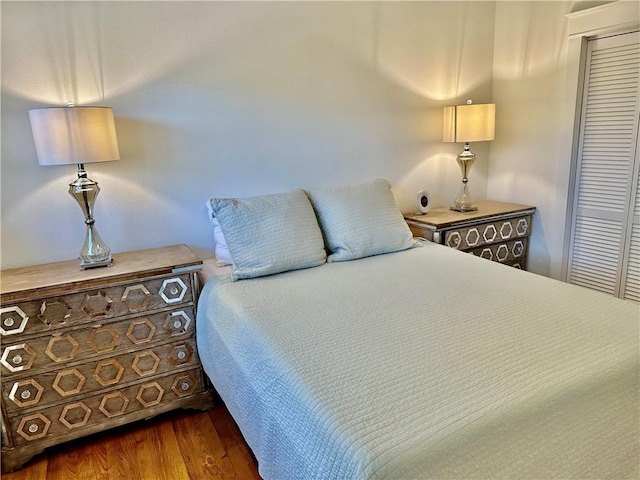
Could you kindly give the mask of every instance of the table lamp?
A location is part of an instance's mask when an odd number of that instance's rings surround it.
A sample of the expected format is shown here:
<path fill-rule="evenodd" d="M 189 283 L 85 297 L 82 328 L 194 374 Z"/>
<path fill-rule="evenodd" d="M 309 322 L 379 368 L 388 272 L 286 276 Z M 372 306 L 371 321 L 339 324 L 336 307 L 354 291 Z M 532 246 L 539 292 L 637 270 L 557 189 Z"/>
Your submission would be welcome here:
<path fill-rule="evenodd" d="M 86 232 L 84 244 L 80 252 L 80 269 L 108 266 L 112 264 L 111 251 L 100 237 L 94 225 L 93 210 L 95 200 L 100 190 L 98 183 L 88 178 L 84 167 L 84 163 L 89 163 L 118 160 L 120 158 L 112 109 L 106 107 L 84 106 L 70 106 L 30 109 L 29 116 L 39 165 L 60 165 L 77 164 L 77 179 L 69 185 L 69 194 L 77 201 L 85 216 Z"/>
<path fill-rule="evenodd" d="M 450 208 L 455 211 L 464 212 L 476 211 L 477 207 L 472 204 L 467 184 L 468 180 L 468 173 L 475 160 L 475 154 L 469 150 L 469 143 L 474 142 L 493 140 L 495 131 L 495 104 L 473 104 L 469 99 L 466 105 L 444 107 L 444 118 L 443 141 L 449 143 L 465 143 L 463 151 L 456 157 L 462 173 L 462 187 Z"/>

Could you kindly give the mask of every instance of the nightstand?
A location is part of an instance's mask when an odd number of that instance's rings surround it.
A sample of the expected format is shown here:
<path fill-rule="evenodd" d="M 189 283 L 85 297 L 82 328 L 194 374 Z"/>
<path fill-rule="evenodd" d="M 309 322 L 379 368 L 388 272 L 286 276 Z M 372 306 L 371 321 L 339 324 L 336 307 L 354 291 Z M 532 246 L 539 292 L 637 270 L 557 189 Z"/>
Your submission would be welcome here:
<path fill-rule="evenodd" d="M 114 266 L 81 271 L 76 260 L 2 271 L 0 291 L 1 400 L 2 412 L 2 470 L 6 472 L 17 468 L 47 447 L 179 408 L 207 409 L 213 407 L 213 397 L 198 358 L 195 339 L 195 324 L 198 289 L 197 272 L 203 264 L 185 244 L 114 255 Z"/>
<path fill-rule="evenodd" d="M 414 235 L 493 261 L 513 266 L 517 268 L 526 269 L 528 245 L 532 224 L 532 219 L 536 209 L 530 206 L 484 200 L 473 203 L 478 207 L 477 211 L 464 213 L 452 211 L 447 207 L 436 208 L 423 215 L 405 215 L 405 219 Z"/>

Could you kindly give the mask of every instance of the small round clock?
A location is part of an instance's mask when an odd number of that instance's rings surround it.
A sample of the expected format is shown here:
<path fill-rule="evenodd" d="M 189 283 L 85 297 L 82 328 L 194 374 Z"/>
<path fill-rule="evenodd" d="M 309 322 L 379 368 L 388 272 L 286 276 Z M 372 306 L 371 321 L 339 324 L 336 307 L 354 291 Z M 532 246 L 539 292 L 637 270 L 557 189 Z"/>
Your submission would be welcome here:
<path fill-rule="evenodd" d="M 416 196 L 415 205 L 418 212 L 422 214 L 426 214 L 431 208 L 431 202 L 429 194 L 426 190 L 420 190 Z"/>

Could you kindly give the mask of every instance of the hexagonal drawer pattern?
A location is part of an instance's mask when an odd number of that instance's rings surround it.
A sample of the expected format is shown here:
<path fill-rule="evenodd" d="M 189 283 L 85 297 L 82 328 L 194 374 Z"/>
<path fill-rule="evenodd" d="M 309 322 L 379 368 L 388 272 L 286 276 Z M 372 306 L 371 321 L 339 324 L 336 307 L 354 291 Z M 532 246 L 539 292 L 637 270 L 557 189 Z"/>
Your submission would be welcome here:
<path fill-rule="evenodd" d="M 72 335 L 68 334 L 63 336 L 54 334 L 50 339 L 44 352 L 54 361 L 58 363 L 68 361 L 73 359 L 78 349 L 79 345 Z"/>
<path fill-rule="evenodd" d="M 167 357 L 171 364 L 178 366 L 188 363 L 192 360 L 194 353 L 194 349 L 189 342 L 183 342 L 171 346 L 169 353 Z"/>
<path fill-rule="evenodd" d="M 121 363 L 114 359 L 108 359 L 99 362 L 95 368 L 93 377 L 96 382 L 102 386 L 114 385 L 119 383 L 125 370 Z"/>
<path fill-rule="evenodd" d="M 83 395 L 91 391 L 102 390 L 110 387 L 119 388 L 124 385 L 154 376 L 163 375 L 192 366 L 198 365 L 199 360 L 196 352 L 195 339 L 190 338 L 156 346 L 151 349 L 134 351 L 129 353 L 81 364 L 69 369 L 45 371 L 37 375 L 38 384 L 44 389 L 45 395 L 40 404 L 44 405 L 65 398 L 71 400 L 78 394 Z M 20 405 L 13 401 L 7 401 L 5 406 L 7 412 L 13 413 L 21 411 Z M 2 394 L 7 400 L 10 392 L 3 389 Z"/>
<path fill-rule="evenodd" d="M 88 328 L 70 331 L 66 333 L 32 339 L 26 344 L 10 345 L 3 349 L 0 361 L 2 375 L 8 375 L 29 369 L 33 371 L 42 368 L 49 368 L 53 365 L 62 364 L 67 361 L 91 357 L 100 354 L 112 356 L 137 348 L 147 348 L 150 342 L 160 342 L 184 335 L 193 335 L 195 314 L 192 306 L 175 311 L 162 312 L 151 315 Z M 171 329 L 176 323 L 180 323 L 177 329 Z"/>
<path fill-rule="evenodd" d="M 178 310 L 180 311 L 172 312 L 167 315 L 165 320 L 163 324 L 163 328 L 167 331 L 171 333 L 172 336 L 179 335 L 183 334 L 187 332 L 192 322 L 192 317 L 188 313 L 183 310 Z"/>
<path fill-rule="evenodd" d="M 4 338 L 19 333 L 30 334 L 47 331 L 97 320 L 113 319 L 126 315 L 192 302 L 194 298 L 191 276 L 187 273 L 180 275 L 165 275 L 148 279 L 142 282 L 125 284 L 116 286 L 41 300 L 21 302 L 15 305 L 4 306 L 0 311 L 0 336 Z"/>
<path fill-rule="evenodd" d="M 160 290 L 159 294 L 164 301 L 168 304 L 172 304 L 181 302 L 184 298 L 188 291 L 188 288 L 182 280 L 182 279 L 178 277 L 168 279 L 164 280 Z"/>
<path fill-rule="evenodd" d="M 28 324 L 29 318 L 19 306 L 12 306 L 0 309 L 0 335 L 4 336 L 18 334 L 23 332 Z"/>
<path fill-rule="evenodd" d="M 83 271 L 79 276 L 76 261 L 36 266 L 3 273 L 3 294 L 0 300 L 0 390 L 3 419 L 3 470 L 15 468 L 46 447 L 181 407 L 209 408 L 213 403 L 199 363 L 195 345 L 196 277 L 201 261 L 184 245 L 118 254 L 116 268 Z"/>
<path fill-rule="evenodd" d="M 134 319 L 131 323 L 130 323 L 126 334 L 130 341 L 137 345 L 147 343 L 151 341 L 156 331 L 156 326 L 147 318 Z"/>
<path fill-rule="evenodd" d="M 44 389 L 35 379 L 29 379 L 14 383 L 9 394 L 9 399 L 15 403 L 18 407 L 26 407 L 36 405 L 40 400 Z"/>
<path fill-rule="evenodd" d="M 129 403 L 129 399 L 120 391 L 114 391 L 103 396 L 99 406 L 100 411 L 109 418 L 122 415 L 124 414 Z"/>
<path fill-rule="evenodd" d="M 35 350 L 25 343 L 12 345 L 3 349 L 0 359 L 0 364 L 11 372 L 19 372 L 31 369 L 35 360 L 36 356 Z"/>
<path fill-rule="evenodd" d="M 164 394 L 165 390 L 158 382 L 154 381 L 155 382 L 146 383 L 139 387 L 136 397 L 136 400 L 144 407 L 149 407 L 154 406 L 160 403 Z"/>
<path fill-rule="evenodd" d="M 65 405 L 59 417 L 59 421 L 67 427 L 67 428 L 72 429 L 78 428 L 86 425 L 91 414 L 91 410 L 82 402 L 79 402 L 71 404 Z"/>
<path fill-rule="evenodd" d="M 62 396 L 67 396 L 79 393 L 81 391 L 86 379 L 77 369 L 74 368 L 58 372 L 52 386 L 55 391 Z"/>
<path fill-rule="evenodd" d="M 193 372 L 188 372 L 176 376 L 172 385 L 171 390 L 179 397 L 183 397 L 192 394 L 196 389 L 198 387 L 199 381 L 195 373 Z"/>
<path fill-rule="evenodd" d="M 48 433 L 51 423 L 51 421 L 44 415 L 40 413 L 36 413 L 22 418 L 15 431 L 23 438 L 29 441 L 36 440 L 43 437 Z"/>
<path fill-rule="evenodd" d="M 105 326 L 101 327 L 98 327 L 92 330 L 86 343 L 96 352 L 99 353 L 113 350 L 117 343 L 118 335 L 114 329 L 110 326 Z"/>
<path fill-rule="evenodd" d="M 196 369 L 163 376 L 150 381 L 130 385 L 116 391 L 90 396 L 78 401 L 42 409 L 39 412 L 22 416 L 18 414 L 9 417 L 9 426 L 19 434 L 15 436 L 16 446 L 23 445 L 45 437 L 68 433 L 71 430 L 79 430 L 102 424 L 106 419 L 116 417 L 121 418 L 149 409 L 154 409 L 179 399 L 202 393 L 204 389 L 201 370 Z M 121 423 L 127 423 L 124 418 Z"/>
<path fill-rule="evenodd" d="M 530 215 L 523 218 L 515 218 L 476 225 L 470 227 L 458 228 L 446 231 L 444 235 L 444 244 L 452 248 L 460 250 L 467 250 L 510 240 L 517 238 L 529 236 Z"/>
<path fill-rule="evenodd" d="M 160 360 L 156 354 L 151 350 L 140 352 L 135 354 L 132 364 L 132 368 L 140 377 L 144 376 L 153 375 L 157 371 Z"/>
<path fill-rule="evenodd" d="M 139 311 L 147 309 L 148 305 L 152 298 L 151 294 L 143 284 L 135 284 L 137 285 L 128 286 L 125 290 L 121 298 L 121 301 L 126 304 L 130 311 Z"/>
<path fill-rule="evenodd" d="M 503 243 L 498 243 L 470 250 L 468 252 L 486 259 L 497 261 L 503 263 L 512 265 L 516 263 L 522 268 L 523 262 L 526 257 L 527 249 L 527 238 L 518 239 Z"/>

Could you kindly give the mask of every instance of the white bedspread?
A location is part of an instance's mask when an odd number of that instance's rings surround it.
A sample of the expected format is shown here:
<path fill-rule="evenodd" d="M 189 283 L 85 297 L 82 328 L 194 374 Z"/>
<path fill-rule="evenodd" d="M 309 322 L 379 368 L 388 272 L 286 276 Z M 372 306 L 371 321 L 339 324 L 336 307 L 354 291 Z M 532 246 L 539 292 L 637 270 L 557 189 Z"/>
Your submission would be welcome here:
<path fill-rule="evenodd" d="M 262 477 L 269 480 L 454 478 L 458 479 L 639 478 L 639 306 L 428 243 L 423 248 L 233 283 L 226 277 L 217 277 L 206 283 L 200 299 L 197 323 L 198 350 L 205 369 L 256 456 Z"/>

